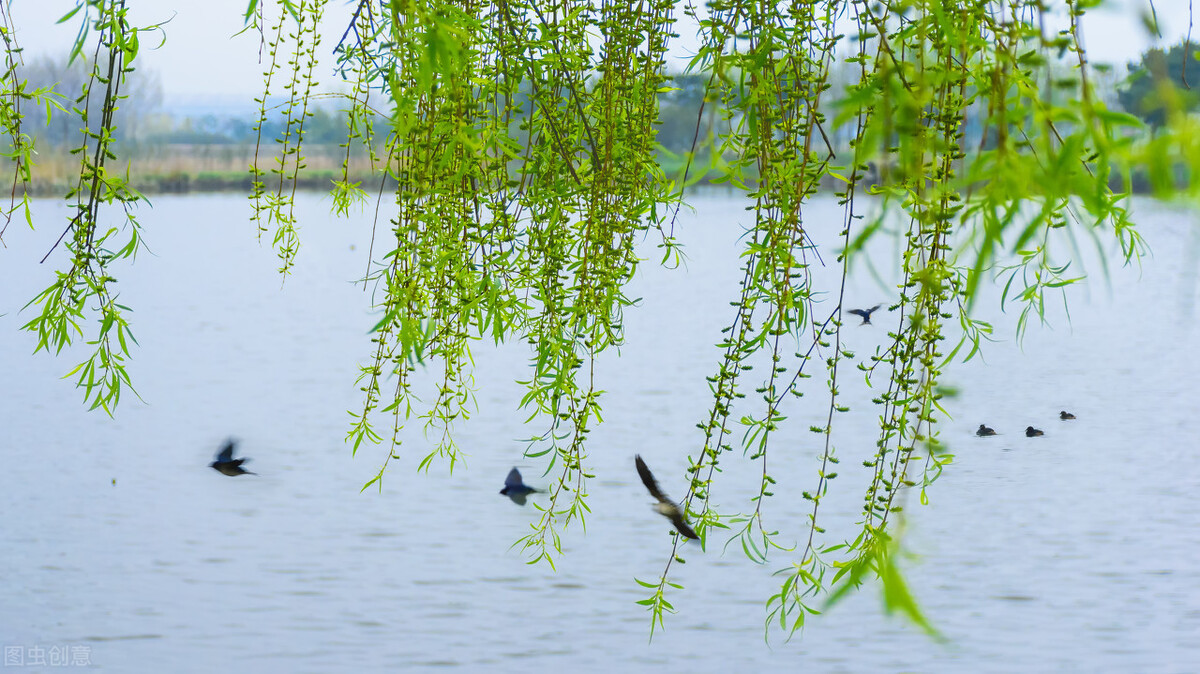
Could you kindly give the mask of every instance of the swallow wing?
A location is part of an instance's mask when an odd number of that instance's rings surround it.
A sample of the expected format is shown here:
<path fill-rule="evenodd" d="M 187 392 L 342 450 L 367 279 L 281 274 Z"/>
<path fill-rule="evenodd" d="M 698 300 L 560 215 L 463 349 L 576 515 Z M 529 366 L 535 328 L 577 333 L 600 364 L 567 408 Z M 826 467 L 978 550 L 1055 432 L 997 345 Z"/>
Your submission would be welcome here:
<path fill-rule="evenodd" d="M 869 320 L 873 312 L 874 312 L 882 306 L 880 303 L 868 309 L 852 309 L 847 312 L 849 313 L 858 316 L 865 320 Z"/>
<path fill-rule="evenodd" d="M 636 455 L 635 458 L 636 467 L 641 480 L 653 497 L 660 502 L 667 503 L 671 502 L 659 488 L 654 477 L 645 462 L 641 459 L 640 455 Z"/>
<path fill-rule="evenodd" d="M 690 539 L 697 540 L 699 537 L 686 521 L 679 510 L 675 510 L 670 519 L 675 528 L 684 536 Z"/>
<path fill-rule="evenodd" d="M 505 479 L 505 487 L 509 490 L 523 486 L 522 478 L 517 468 L 513 467 Z"/>
<path fill-rule="evenodd" d="M 216 461 L 222 463 L 232 461 L 232 455 L 234 450 L 235 444 L 232 440 L 228 440 L 217 456 Z"/>

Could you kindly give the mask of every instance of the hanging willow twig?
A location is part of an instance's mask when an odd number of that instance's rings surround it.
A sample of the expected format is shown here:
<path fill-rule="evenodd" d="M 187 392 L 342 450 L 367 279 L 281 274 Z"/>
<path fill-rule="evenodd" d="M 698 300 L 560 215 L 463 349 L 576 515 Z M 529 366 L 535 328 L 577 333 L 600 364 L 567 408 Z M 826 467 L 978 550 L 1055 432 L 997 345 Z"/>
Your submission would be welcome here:
<path fill-rule="evenodd" d="M 76 376 L 77 387 L 82 388 L 93 409 L 100 408 L 111 414 L 125 388 L 134 391 L 125 363 L 134 338 L 125 314 L 129 309 L 118 303 L 110 268 L 117 259 L 133 259 L 143 245 L 141 227 L 133 210 L 145 198 L 118 172 L 108 169 L 116 157 L 114 146 L 114 113 L 124 97 L 122 86 L 140 50 L 140 33 L 159 29 L 158 25 L 139 29 L 129 24 L 124 0 L 90 0 L 80 3 L 67 16 L 83 12 L 82 27 L 72 52 L 72 58 L 82 58 L 89 34 L 96 36 L 90 60 L 91 72 L 71 111 L 81 122 L 80 144 L 71 151 L 80 159 L 79 179 L 66 195 L 72 214 L 60 237 L 42 259 L 44 263 L 64 241 L 69 257 L 66 270 L 57 272 L 56 280 L 25 306 L 37 306 L 41 312 L 22 327 L 39 335 L 36 349 L 58 352 L 84 333 L 85 316 L 89 311 L 97 313 L 97 331 L 87 344 L 94 347 L 91 356 L 65 375 Z M 101 224 L 101 207 L 117 203 L 123 209 L 125 241 L 121 241 L 122 229 Z"/>

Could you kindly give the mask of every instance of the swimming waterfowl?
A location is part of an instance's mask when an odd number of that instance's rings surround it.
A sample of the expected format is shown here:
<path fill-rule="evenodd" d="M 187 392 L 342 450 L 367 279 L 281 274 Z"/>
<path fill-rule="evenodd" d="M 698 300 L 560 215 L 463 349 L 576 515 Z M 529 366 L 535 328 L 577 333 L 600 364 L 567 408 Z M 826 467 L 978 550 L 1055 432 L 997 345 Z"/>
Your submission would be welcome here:
<path fill-rule="evenodd" d="M 1077 419 L 1075 415 L 1066 411 L 1060 411 L 1060 420 L 1072 420 Z"/>
<path fill-rule="evenodd" d="M 976 436 L 991 436 L 996 435 L 995 429 L 990 428 L 983 424 L 981 424 L 976 432 Z"/>
<path fill-rule="evenodd" d="M 1031 426 L 1027 426 L 1025 433 L 1027 437 L 1032 437 L 1043 436 L 1044 432 Z"/>

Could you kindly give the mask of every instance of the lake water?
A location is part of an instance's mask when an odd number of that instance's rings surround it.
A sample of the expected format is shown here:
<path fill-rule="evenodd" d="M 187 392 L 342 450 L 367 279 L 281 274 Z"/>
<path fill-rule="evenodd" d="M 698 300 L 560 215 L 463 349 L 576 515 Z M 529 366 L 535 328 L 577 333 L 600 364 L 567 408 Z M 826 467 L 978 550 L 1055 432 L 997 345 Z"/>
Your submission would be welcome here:
<path fill-rule="evenodd" d="M 668 495 L 682 496 L 687 454 L 697 451 L 719 329 L 728 320 L 738 262 L 733 245 L 746 215 L 737 201 L 701 196 L 677 226 L 691 259 L 678 271 L 644 265 L 631 294 L 645 299 L 628 317 L 628 343 L 600 368 L 606 422 L 591 435 L 588 529 L 571 526 L 556 571 L 527 561 L 511 546 L 537 514 L 496 494 L 510 466 L 520 465 L 528 482 L 544 486 L 540 462 L 522 459 L 523 439 L 542 430 L 517 409 L 527 353 L 523 346 L 476 347 L 479 412 L 456 432 L 467 467 L 414 471 L 430 444 L 412 432 L 379 491 L 358 492 L 386 455 L 376 446 L 352 456 L 344 441 L 350 410 L 361 407 L 355 368 L 369 353 L 369 296 L 349 282 L 365 270 L 370 215 L 335 221 L 321 196 L 301 197 L 302 248 L 294 276 L 281 286 L 272 251 L 256 244 L 244 197 L 215 195 L 159 198 L 140 214 L 152 252 L 116 273 L 139 343 L 130 369 L 144 403 L 129 395 L 112 418 L 86 411 L 71 381 L 59 378 L 79 360 L 31 354 L 34 338 L 17 330 L 31 315 L 19 310 L 54 274 L 38 261 L 60 233 L 66 211 L 56 202 L 37 203 L 38 232 L 13 222 L 0 252 L 0 341 L 5 383 L 0 410 L 7 463 L 0 479 L 0 645 L 34 671 L 59 648 L 95 668 L 113 671 L 515 671 L 745 671 L 783 667 L 822 672 L 1196 671 L 1200 658 L 1200 533 L 1194 510 L 1200 483 L 1196 301 L 1200 238 L 1196 214 L 1147 202 L 1135 205 L 1153 255 L 1141 269 L 1087 267 L 1094 277 L 1071 293 L 1069 323 L 1059 301 L 1048 308 L 1053 327 L 1032 326 L 1022 348 L 1012 339 L 1016 313 L 997 309 L 998 288 L 988 289 L 978 314 L 997 325 L 997 343 L 946 378 L 961 389 L 941 430 L 956 460 L 932 490 L 929 507 L 908 498 L 904 564 L 912 591 L 948 642 L 933 642 L 901 619 L 885 616 L 874 585 L 810 622 L 801 638 L 764 642 L 764 603 L 780 582 L 770 574 L 794 561 L 785 551 L 759 567 L 714 535 L 707 551 L 689 543 L 672 579 L 686 587 L 667 596 L 679 610 L 651 640 L 638 579 L 657 580 L 670 552 L 670 537 L 633 470 L 633 454 L 645 456 Z M 818 445 L 806 426 L 820 421 L 825 403 L 813 396 L 792 410 L 796 427 L 780 435 L 771 459 L 779 487 L 767 506 L 767 524 L 790 542 L 802 537 L 806 504 L 797 494 L 816 485 Z M 827 505 L 829 522 L 851 522 L 865 485 L 855 467 L 874 450 L 874 394 L 856 373 L 842 381 L 851 409 L 833 435 L 844 468 Z M 713 493 L 725 511 L 747 510 L 755 467 L 730 459 L 727 485 Z M 223 439 L 232 434 L 260 476 L 225 477 L 206 467 Z M 884 340 L 891 315 L 881 310 L 870 327 L 847 326 L 846 341 L 864 357 Z M 869 306 L 895 296 L 860 267 L 847 292 L 851 306 Z M 808 211 L 809 223 L 841 221 L 834 203 L 818 200 Z M 971 434 L 981 422 L 1002 433 L 984 440 Z M 1032 423 L 1047 435 L 1029 440 L 1020 431 Z M 1059 422 L 1059 409 L 1074 411 L 1078 421 Z M 831 536 L 853 532 L 830 524 Z"/>

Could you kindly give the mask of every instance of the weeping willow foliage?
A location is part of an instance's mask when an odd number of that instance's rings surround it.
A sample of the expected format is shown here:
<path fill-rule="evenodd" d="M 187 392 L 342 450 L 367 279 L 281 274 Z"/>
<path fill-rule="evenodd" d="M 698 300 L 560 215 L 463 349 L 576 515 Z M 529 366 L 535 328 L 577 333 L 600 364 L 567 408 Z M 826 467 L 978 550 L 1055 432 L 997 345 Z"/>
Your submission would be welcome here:
<path fill-rule="evenodd" d="M 71 215 L 55 245 L 41 258 L 44 263 L 61 244 L 67 250 L 67 267 L 57 270 L 55 281 L 24 307 L 36 306 L 40 313 L 22 327 L 37 334 L 37 351 L 54 349 L 57 353 L 83 335 L 93 313 L 95 330 L 87 341 L 93 353 L 65 376 L 75 377 L 92 409 L 100 408 L 111 414 L 125 388 L 134 390 L 125 365 L 134 338 L 126 316 L 129 308 L 117 302 L 116 279 L 109 271 L 117 260 L 134 258 L 143 245 L 134 207 L 145 199 L 121 175 L 113 145 L 114 113 L 125 96 L 122 87 L 140 51 L 140 34 L 158 30 L 158 26 L 136 28 L 129 24 L 124 0 L 91 0 L 79 3 L 62 18 L 66 21 L 78 15 L 81 27 L 70 58 L 86 58 L 91 71 L 81 92 L 69 92 L 64 104 L 63 92 L 28 89 L 19 72 L 21 48 L 17 45 L 6 2 L 2 16 L 7 69 L 3 77 L 5 88 L 0 118 L 11 141 L 7 154 L 14 162 L 13 198 L 5 212 L 6 220 L 20 210 L 32 228 L 27 194 L 18 205 L 15 199 L 21 185 L 29 179 L 29 168 L 35 154 L 31 138 L 21 131 L 21 104 L 45 105 L 48 119 L 54 110 L 76 116 L 80 124 L 79 142 L 70 150 L 79 160 L 78 180 L 64 195 Z M 123 227 L 116 227 L 100 216 L 103 207 L 114 205 L 121 208 Z"/>
<path fill-rule="evenodd" d="M 1091 2 L 821 1 L 777 3 L 712 0 L 702 8 L 669 0 L 393 0 L 349 5 L 347 23 L 334 52 L 346 86 L 346 162 L 333 190 L 337 211 L 373 199 L 378 214 L 365 279 L 379 315 L 358 380 L 364 396 L 347 435 L 354 450 L 387 444 L 380 471 L 365 487 L 380 484 L 407 424 L 422 424 L 436 444 L 420 465 L 462 459 L 451 430 L 474 411 L 473 348 L 483 340 L 527 342 L 530 355 L 523 405 L 536 429 L 526 455 L 542 458 L 554 476 L 549 496 L 521 544 L 532 562 L 554 563 L 565 528 L 588 517 L 588 433 L 603 420 L 603 382 L 596 379 L 596 358 L 623 342 L 629 283 L 648 237 L 667 266 L 682 259 L 673 224 L 698 176 L 715 174 L 747 199 L 742 272 L 708 380 L 713 399 L 691 458 L 686 513 L 703 539 L 728 535 L 756 562 L 781 564 L 779 590 L 766 601 L 767 625 L 790 635 L 824 607 L 870 577 L 881 580 L 888 603 L 931 631 L 894 564 L 906 493 L 921 501 L 952 459 L 939 440 L 943 375 L 953 362 L 974 356 L 993 328 L 970 314 L 979 286 L 1002 268 L 1006 302 L 1021 306 L 1018 331 L 1043 316 L 1046 297 L 1076 281 L 1055 231 L 1120 246 L 1120 262 L 1135 261 L 1144 249 L 1125 208 L 1120 167 L 1151 157 L 1190 155 L 1169 133 L 1141 145 L 1134 118 L 1108 109 L 1092 89 L 1095 72 L 1081 43 L 1081 23 Z M 98 204 L 140 199 L 108 170 L 108 117 L 136 51 L 136 32 L 122 19 L 124 2 L 81 2 L 98 34 L 94 81 L 74 107 L 89 123 L 80 144 L 81 180 L 69 197 L 77 211 L 64 232 L 70 267 L 34 302 L 43 313 L 28 324 L 45 348 L 61 348 L 80 327 L 85 307 L 99 313 L 95 356 L 77 369 L 90 399 L 109 410 L 128 378 L 117 376 L 129 329 L 108 285 L 110 264 L 137 251 L 141 232 L 130 214 L 122 243 L 95 228 Z M 259 124 L 275 112 L 267 96 L 283 96 L 286 125 L 273 159 L 260 151 L 251 198 L 260 231 L 271 236 L 284 274 L 302 258 L 293 201 L 321 53 L 324 0 L 251 1 L 246 20 L 261 36 L 266 77 Z M 886 313 L 889 341 L 864 361 L 848 351 L 842 337 L 845 280 L 857 255 L 888 221 L 902 223 L 899 297 Z M 842 458 L 832 441 L 847 377 L 865 376 L 877 393 L 878 433 L 872 456 L 853 455 L 871 469 L 854 529 L 826 532 L 822 510 Z M 681 11 L 699 25 L 699 44 L 686 69 L 708 79 L 692 150 L 678 176 L 663 172 L 654 140 L 660 96 L 673 88 L 667 63 Z M 763 518 L 774 498 L 771 456 L 797 450 L 776 438 L 800 410 L 820 410 L 824 423 L 811 429 L 821 450 L 811 488 L 799 495 L 811 506 L 788 547 Z M 734 461 L 754 462 L 762 473 L 758 493 L 737 510 L 718 511 L 721 466 Z M 680 561 L 677 538 L 657 580 L 642 580 L 653 631 L 670 611 L 671 567 Z M 836 222 L 809 220 L 805 209 L 819 190 L 836 192 L 843 216 Z M 356 185 L 347 178 L 358 145 L 379 172 L 379 185 Z M 40 94 L 19 91 L 9 32 L 6 113 Z M 839 269 L 837 284 L 818 285 L 816 267 Z M 810 377 L 826 383 L 817 399 L 801 387 Z M 430 388 L 416 390 L 421 369 L 436 375 Z M 818 249 L 813 238 L 839 241 L 837 248 Z"/>

